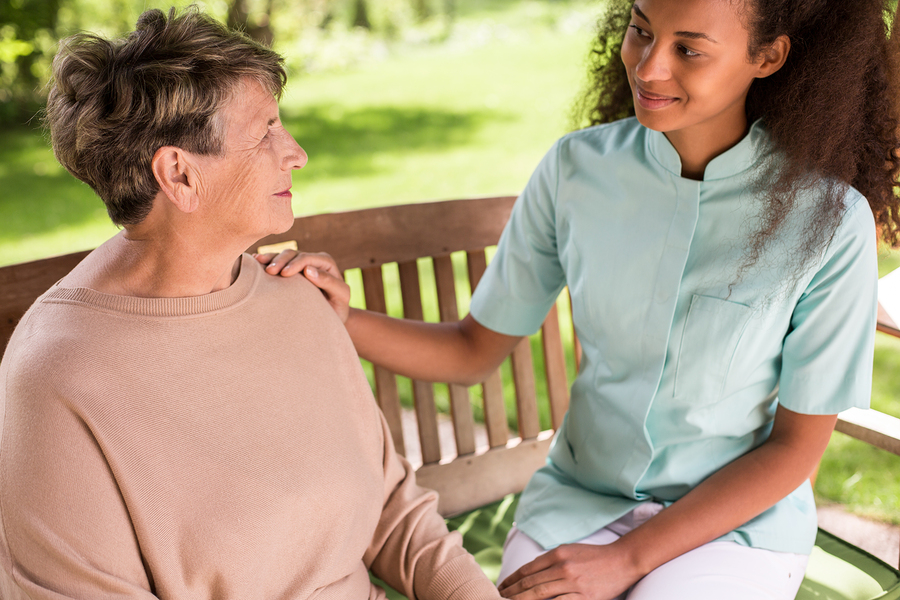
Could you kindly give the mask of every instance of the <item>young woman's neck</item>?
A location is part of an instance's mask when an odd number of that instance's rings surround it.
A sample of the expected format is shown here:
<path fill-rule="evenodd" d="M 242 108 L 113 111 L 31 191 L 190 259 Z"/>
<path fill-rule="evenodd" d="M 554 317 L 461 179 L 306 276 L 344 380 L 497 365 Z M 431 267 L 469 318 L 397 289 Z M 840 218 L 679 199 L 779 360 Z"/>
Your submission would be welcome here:
<path fill-rule="evenodd" d="M 697 180 L 703 180 L 706 166 L 715 158 L 737 144 L 747 133 L 748 125 L 746 117 L 731 120 L 726 123 L 708 123 L 675 131 L 665 132 L 667 138 L 680 156 L 682 167 L 682 177 Z"/>

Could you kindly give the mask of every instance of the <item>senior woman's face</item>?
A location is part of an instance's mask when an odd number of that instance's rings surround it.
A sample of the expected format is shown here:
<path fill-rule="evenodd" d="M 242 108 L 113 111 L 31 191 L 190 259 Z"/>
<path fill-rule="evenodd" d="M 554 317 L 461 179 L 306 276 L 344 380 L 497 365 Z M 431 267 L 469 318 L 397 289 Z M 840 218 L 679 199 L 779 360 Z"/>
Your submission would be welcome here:
<path fill-rule="evenodd" d="M 248 238 L 248 244 L 268 234 L 284 232 L 293 224 L 290 187 L 292 170 L 301 168 L 307 163 L 307 155 L 281 123 L 276 99 L 254 80 L 247 79 L 238 84 L 229 102 L 220 113 L 225 129 L 224 157 L 206 156 L 199 157 L 198 189 L 201 199 L 205 199 L 205 217 L 225 239 Z"/>

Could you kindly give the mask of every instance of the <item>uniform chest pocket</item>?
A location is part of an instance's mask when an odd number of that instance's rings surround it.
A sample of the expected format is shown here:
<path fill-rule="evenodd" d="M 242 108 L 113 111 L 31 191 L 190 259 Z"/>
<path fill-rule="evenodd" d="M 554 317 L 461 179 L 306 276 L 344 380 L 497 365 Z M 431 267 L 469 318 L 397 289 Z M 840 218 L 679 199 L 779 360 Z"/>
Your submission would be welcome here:
<path fill-rule="evenodd" d="M 721 397 L 728 372 L 734 359 L 739 340 L 750 320 L 752 309 L 745 305 L 716 298 L 694 294 L 692 299 L 682 336 L 676 367 L 674 390 L 675 397 L 682 399 L 693 406 L 703 406 L 717 402 Z"/>

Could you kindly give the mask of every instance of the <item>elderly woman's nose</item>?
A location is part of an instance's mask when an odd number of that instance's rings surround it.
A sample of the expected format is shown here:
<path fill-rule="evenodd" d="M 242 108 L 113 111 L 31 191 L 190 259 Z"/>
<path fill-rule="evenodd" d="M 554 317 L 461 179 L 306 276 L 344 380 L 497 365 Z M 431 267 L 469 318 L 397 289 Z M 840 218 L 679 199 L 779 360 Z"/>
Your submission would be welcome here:
<path fill-rule="evenodd" d="M 289 133 L 287 136 L 287 151 L 283 163 L 283 167 L 286 169 L 301 169 L 308 163 L 308 155 Z"/>

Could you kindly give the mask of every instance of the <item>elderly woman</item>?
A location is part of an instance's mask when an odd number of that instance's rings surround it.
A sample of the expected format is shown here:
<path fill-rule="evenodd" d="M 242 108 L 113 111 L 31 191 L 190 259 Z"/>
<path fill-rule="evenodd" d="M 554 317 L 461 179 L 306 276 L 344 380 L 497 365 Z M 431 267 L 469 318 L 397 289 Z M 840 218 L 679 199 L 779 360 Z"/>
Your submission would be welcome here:
<path fill-rule="evenodd" d="M 59 162 L 98 193 L 121 230 L 38 300 L 22 320 L 7 348 L 0 372 L 0 595 L 3 599 L 118 598 L 225 599 L 382 598 L 385 592 L 369 582 L 369 570 L 412 598 L 499 598 L 497 592 L 436 513 L 436 494 L 416 486 L 412 469 L 395 451 L 347 333 L 317 288 L 303 278 L 270 278 L 244 249 L 263 236 L 291 226 L 291 174 L 306 165 L 307 155 L 280 123 L 277 101 L 286 80 L 280 56 L 192 9 L 179 15 L 152 10 L 144 14 L 126 40 L 112 42 L 87 34 L 65 41 L 56 60 L 46 118 Z"/>

